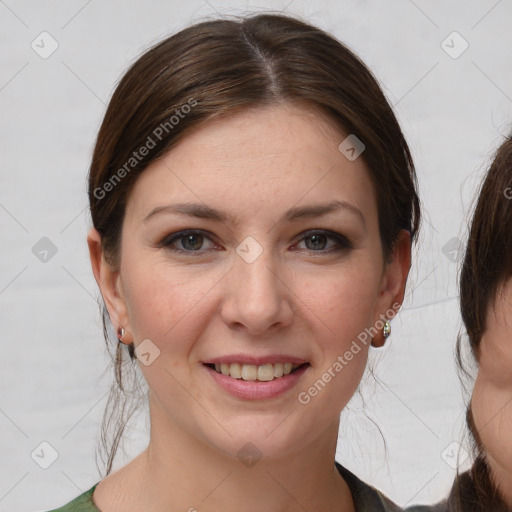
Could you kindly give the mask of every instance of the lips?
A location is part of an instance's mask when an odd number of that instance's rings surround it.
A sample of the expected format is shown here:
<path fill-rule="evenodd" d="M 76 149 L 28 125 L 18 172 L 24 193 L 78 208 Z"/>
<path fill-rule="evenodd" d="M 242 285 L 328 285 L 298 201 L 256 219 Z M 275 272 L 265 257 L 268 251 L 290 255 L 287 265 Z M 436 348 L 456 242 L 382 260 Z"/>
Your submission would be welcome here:
<path fill-rule="evenodd" d="M 218 372 L 211 368 L 212 364 L 202 364 L 203 367 L 214 382 L 231 395 L 239 399 L 248 400 L 262 400 L 275 399 L 287 393 L 297 385 L 304 374 L 308 371 L 310 363 L 304 363 L 289 374 L 268 381 L 252 380 L 253 379 L 246 380 L 242 378 L 234 378 Z"/>

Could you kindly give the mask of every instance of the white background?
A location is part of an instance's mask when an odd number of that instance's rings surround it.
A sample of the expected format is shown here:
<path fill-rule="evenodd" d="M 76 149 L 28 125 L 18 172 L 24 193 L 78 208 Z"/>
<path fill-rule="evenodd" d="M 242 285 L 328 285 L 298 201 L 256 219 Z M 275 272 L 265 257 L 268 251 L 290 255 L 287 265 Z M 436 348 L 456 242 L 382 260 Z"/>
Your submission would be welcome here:
<path fill-rule="evenodd" d="M 145 48 L 189 24 L 210 17 L 271 9 L 301 16 L 327 30 L 350 46 L 375 72 L 399 118 L 417 165 L 425 218 L 403 309 L 394 321 L 390 345 L 373 356 L 377 381 L 370 377 L 361 390 L 369 399 L 364 409 L 358 395 L 342 415 L 337 460 L 401 504 L 430 503 L 445 496 L 455 474 L 447 461 L 457 458 L 457 450 L 444 450 L 451 442 L 464 442 L 464 403 L 452 352 L 460 324 L 456 280 L 461 251 L 446 255 L 442 248 L 454 237 L 464 241 L 471 202 L 494 148 L 509 130 L 512 117 L 512 30 L 512 1 L 371 0 L 241 2 L 157 0 L 130 2 L 104 0 L 47 2 L 0 0 L 0 128 L 1 154 L 0 221 L 2 240 L 0 255 L 0 308 L 2 353 L 0 369 L 0 511 L 20 512 L 52 509 L 67 502 L 100 480 L 94 455 L 111 375 L 101 330 L 97 288 L 90 269 L 86 241 L 90 218 L 87 212 L 86 177 L 93 146 L 106 104 L 124 70 Z M 122 466 L 147 446 L 146 432 L 134 428 L 128 432 L 125 455 L 120 450 L 115 469 Z M 32 460 L 31 453 L 45 440 L 58 452 L 58 459 L 45 471 Z M 59 43 L 56 51 L 44 60 L 30 46 L 44 30 Z M 441 43 L 455 30 L 470 46 L 456 59 L 445 53 Z M 31 249 L 44 236 L 56 245 L 57 253 L 45 263 L 36 258 Z M 458 53 L 465 41 L 452 35 L 446 42 Z"/>

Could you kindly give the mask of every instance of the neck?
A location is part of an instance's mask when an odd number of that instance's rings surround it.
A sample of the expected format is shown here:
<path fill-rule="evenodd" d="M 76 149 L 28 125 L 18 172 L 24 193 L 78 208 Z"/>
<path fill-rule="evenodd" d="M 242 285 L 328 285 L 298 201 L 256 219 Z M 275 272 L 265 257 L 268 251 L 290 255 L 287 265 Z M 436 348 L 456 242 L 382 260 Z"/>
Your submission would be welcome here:
<path fill-rule="evenodd" d="M 211 512 L 242 509 L 246 512 L 294 512 L 299 510 L 354 511 L 352 496 L 348 487 L 334 465 L 339 419 L 331 424 L 315 439 L 305 446 L 293 447 L 278 455 L 270 456 L 257 452 L 255 446 L 240 442 L 240 449 L 243 445 L 249 457 L 242 460 L 236 456 L 238 449 L 233 449 L 234 455 L 226 453 L 173 422 L 157 404 L 152 404 L 150 444 L 139 457 L 140 461 L 137 481 L 142 493 L 148 496 L 148 507 L 155 511 L 207 509 Z"/>

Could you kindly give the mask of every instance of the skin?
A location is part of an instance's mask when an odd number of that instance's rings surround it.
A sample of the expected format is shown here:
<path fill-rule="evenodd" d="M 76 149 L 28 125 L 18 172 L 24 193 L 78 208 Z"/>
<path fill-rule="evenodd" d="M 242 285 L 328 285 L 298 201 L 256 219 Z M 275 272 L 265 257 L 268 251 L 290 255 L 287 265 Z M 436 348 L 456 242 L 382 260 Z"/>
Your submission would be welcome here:
<path fill-rule="evenodd" d="M 139 177 L 128 201 L 122 232 L 120 269 L 111 269 L 102 256 L 99 235 L 93 228 L 87 236 L 93 271 L 110 314 L 126 331 L 123 342 L 151 340 L 161 353 L 148 367 L 138 362 L 150 389 L 151 429 L 149 447 L 128 464 L 99 483 L 92 498 L 103 512 L 146 510 L 237 510 L 242 502 L 244 511 L 355 510 L 349 488 L 334 467 L 340 413 L 357 389 L 367 361 L 368 344 L 305 406 L 297 401 L 298 392 L 307 390 L 350 346 L 364 328 L 374 325 L 395 302 L 401 304 L 410 263 L 410 237 L 402 230 L 388 262 L 384 261 L 379 233 L 376 194 L 363 158 L 348 161 L 337 148 L 347 135 L 310 107 L 285 104 L 239 113 L 203 124 Z M 249 402 L 229 395 L 213 381 L 201 362 L 215 357 L 242 352 L 260 355 L 284 353 L 300 357 L 311 364 L 296 387 L 280 397 Z M 155 214 L 145 223 L 143 219 L 156 207 L 178 202 L 200 203 L 233 215 L 237 223 L 166 213 Z M 360 215 L 345 207 L 322 216 L 291 221 L 279 221 L 289 208 L 328 203 L 334 200 L 345 201 L 360 211 Z M 264 252 L 250 264 L 236 253 L 236 247 L 248 236 L 255 238 Z M 203 230 L 205 237 L 190 244 L 183 237 L 165 248 L 158 243 L 168 235 L 186 229 Z M 263 454 L 253 467 L 244 466 L 235 455 L 249 441 Z M 317 248 L 306 230 L 328 230 L 346 237 L 352 246 L 321 236 Z M 384 339 L 377 334 L 373 344 L 382 346 Z M 187 254 L 170 250 L 178 247 Z"/>
<path fill-rule="evenodd" d="M 479 367 L 473 393 L 471 405 L 476 428 L 486 451 L 486 456 L 494 479 L 506 503 L 512 507 L 512 438 L 510 434 L 512 427 L 512 279 L 506 282 L 500 289 L 497 294 L 495 303 L 489 307 L 486 320 L 486 329 L 481 340 L 479 350 Z"/>

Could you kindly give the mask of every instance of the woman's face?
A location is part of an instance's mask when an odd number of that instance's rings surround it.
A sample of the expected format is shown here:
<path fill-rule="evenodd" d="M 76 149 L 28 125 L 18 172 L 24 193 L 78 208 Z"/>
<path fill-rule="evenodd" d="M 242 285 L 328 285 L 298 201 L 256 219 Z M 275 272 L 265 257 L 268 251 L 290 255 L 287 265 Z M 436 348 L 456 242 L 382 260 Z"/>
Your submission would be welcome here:
<path fill-rule="evenodd" d="M 472 410 L 476 428 L 486 451 L 492 471 L 496 478 L 504 484 L 499 488 L 508 489 L 507 494 L 512 504 L 512 438 L 510 434 L 512 430 L 512 278 L 498 291 L 494 307 L 490 307 L 487 315 L 485 332 L 482 337 L 480 344 L 479 367 L 472 398 Z"/>
<path fill-rule="evenodd" d="M 362 334 L 367 327 L 382 327 L 382 316 L 402 297 L 409 266 L 409 240 L 403 232 L 391 262 L 385 266 L 379 233 L 376 194 L 363 158 L 347 159 L 337 147 L 347 137 L 314 111 L 301 107 L 286 105 L 248 111 L 206 123 L 185 138 L 161 160 L 150 165 L 137 180 L 128 201 L 122 232 L 120 272 L 111 274 L 104 262 L 99 280 L 109 311 L 126 329 L 125 341 L 133 341 L 139 349 L 139 364 L 151 390 L 153 425 L 167 422 L 204 443 L 233 456 L 249 440 L 266 456 L 289 454 L 313 442 L 329 426 L 337 425 L 339 414 L 354 393 L 364 371 L 370 339 Z M 247 378 L 260 377 L 264 383 L 220 375 L 205 362 L 251 362 L 251 358 L 264 358 L 265 369 L 239 368 Z M 269 371 L 281 371 L 267 363 L 307 362 L 297 373 L 267 381 Z M 240 384 L 238 392 L 225 388 Z M 237 365 L 228 368 L 236 375 Z M 316 391 L 308 391 L 318 381 Z"/>

